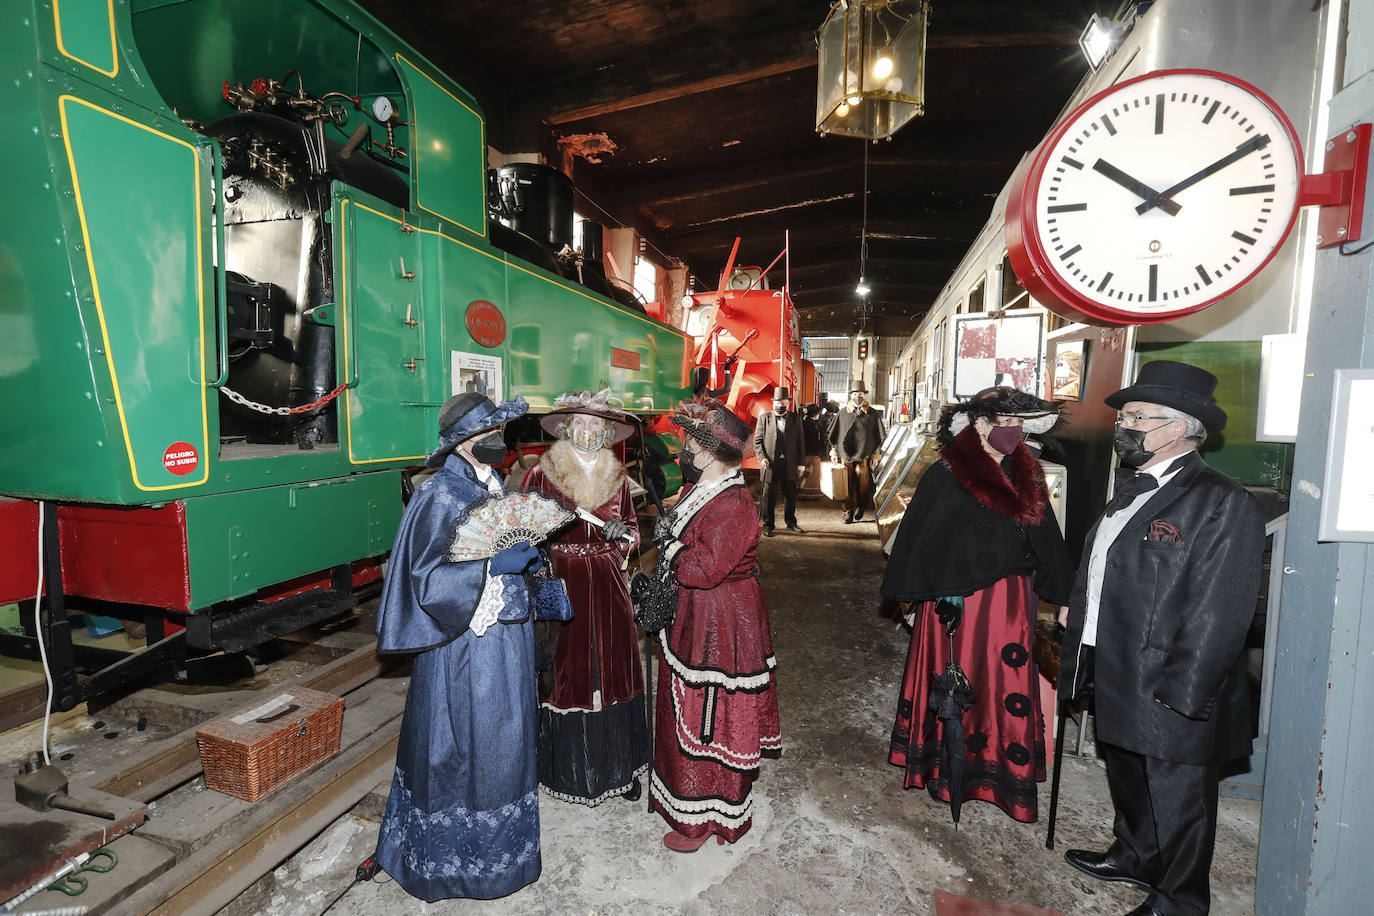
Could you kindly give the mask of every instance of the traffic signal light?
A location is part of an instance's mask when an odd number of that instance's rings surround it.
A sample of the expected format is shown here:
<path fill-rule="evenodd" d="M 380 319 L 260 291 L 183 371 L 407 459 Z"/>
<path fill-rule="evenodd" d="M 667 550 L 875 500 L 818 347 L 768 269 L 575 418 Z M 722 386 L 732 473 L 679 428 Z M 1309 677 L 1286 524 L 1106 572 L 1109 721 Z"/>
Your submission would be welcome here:
<path fill-rule="evenodd" d="M 857 358 L 860 360 L 867 360 L 869 353 L 869 342 L 867 338 L 860 338 L 857 342 Z"/>

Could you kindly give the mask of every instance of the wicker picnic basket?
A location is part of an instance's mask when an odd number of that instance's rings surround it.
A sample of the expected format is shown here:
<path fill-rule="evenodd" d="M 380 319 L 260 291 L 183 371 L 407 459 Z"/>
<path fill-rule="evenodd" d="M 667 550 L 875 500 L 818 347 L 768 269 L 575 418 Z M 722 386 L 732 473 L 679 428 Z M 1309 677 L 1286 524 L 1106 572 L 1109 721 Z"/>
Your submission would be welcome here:
<path fill-rule="evenodd" d="M 343 698 L 310 689 L 291 687 L 242 712 L 218 717 L 196 731 L 207 787 L 251 802 L 256 801 L 339 751 L 344 704 Z"/>

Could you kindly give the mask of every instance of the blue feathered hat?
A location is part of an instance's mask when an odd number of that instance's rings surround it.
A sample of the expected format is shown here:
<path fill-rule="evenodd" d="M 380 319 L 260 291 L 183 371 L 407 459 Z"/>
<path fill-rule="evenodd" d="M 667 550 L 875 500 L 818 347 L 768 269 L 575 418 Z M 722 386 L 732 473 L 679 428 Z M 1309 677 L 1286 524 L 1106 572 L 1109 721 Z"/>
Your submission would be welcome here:
<path fill-rule="evenodd" d="M 496 428 L 524 414 L 529 407 L 524 398 L 518 397 L 497 405 L 486 396 L 475 392 L 467 392 L 450 397 L 441 408 L 438 425 L 441 433 L 440 446 L 427 457 L 425 464 L 429 467 L 439 467 L 450 453 L 464 440 Z"/>

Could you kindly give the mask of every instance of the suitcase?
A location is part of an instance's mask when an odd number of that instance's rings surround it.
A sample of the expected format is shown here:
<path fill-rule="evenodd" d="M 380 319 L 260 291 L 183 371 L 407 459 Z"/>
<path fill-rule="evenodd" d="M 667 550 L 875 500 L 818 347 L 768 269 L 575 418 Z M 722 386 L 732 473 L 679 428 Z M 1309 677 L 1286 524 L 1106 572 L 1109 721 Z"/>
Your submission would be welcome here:
<path fill-rule="evenodd" d="M 835 462 L 826 461 L 821 463 L 820 476 L 820 488 L 823 494 L 832 500 L 840 501 L 846 499 L 848 495 L 847 486 L 847 477 L 844 464 Z"/>
<path fill-rule="evenodd" d="M 256 801 L 339 751 L 344 702 L 342 698 L 306 688 L 293 687 L 286 689 L 249 709 L 217 718 L 198 729 L 197 736 L 207 787 L 250 802 Z"/>

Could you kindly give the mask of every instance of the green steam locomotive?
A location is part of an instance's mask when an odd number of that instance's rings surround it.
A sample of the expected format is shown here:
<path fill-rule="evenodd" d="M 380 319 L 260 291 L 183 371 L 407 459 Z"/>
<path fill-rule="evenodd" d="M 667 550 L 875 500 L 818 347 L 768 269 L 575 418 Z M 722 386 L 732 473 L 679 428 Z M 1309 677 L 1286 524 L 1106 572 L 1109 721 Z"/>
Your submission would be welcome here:
<path fill-rule="evenodd" d="M 548 248 L 492 219 L 483 117 L 473 97 L 348 0 L 284 0 L 269 9 L 251 0 L 32 0 L 6 6 L 0 35 L 6 139 L 5 226 L 0 232 L 0 494 L 1 604 L 35 597 L 42 559 L 48 610 L 27 621 L 28 634 L 0 636 L 5 654 L 36 656 L 38 638 L 47 639 L 61 708 L 135 677 L 184 673 L 188 659 L 249 646 L 347 608 L 390 546 L 402 508 L 402 475 L 434 446 L 438 405 L 458 390 L 527 398 L 534 412 L 548 409 L 557 393 L 607 384 L 637 414 L 661 413 L 687 393 L 691 339 L 630 305 L 564 277 L 556 260 L 538 266 L 517 255 Z M 64 598 L 149 623 L 149 648 L 129 658 L 71 643 Z"/>

